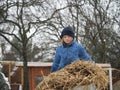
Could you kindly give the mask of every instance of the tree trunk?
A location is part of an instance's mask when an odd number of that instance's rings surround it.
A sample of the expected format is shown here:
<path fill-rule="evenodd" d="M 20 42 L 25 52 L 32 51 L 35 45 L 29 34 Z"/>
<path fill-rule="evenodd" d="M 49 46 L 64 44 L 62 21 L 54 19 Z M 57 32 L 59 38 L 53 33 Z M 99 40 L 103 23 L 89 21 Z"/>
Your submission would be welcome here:
<path fill-rule="evenodd" d="M 24 47 L 23 52 L 23 70 L 24 76 L 23 74 L 24 77 L 23 90 L 29 90 L 29 84 L 28 77 L 28 73 L 27 60 L 27 55 L 26 51 L 27 51 Z"/>

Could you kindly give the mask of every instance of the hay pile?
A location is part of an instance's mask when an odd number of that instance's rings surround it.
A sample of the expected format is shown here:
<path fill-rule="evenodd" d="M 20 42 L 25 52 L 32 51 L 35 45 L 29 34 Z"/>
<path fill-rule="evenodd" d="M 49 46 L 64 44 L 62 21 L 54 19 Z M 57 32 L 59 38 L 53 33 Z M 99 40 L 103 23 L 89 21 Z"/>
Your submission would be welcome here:
<path fill-rule="evenodd" d="M 104 88 L 108 85 L 108 76 L 107 76 L 105 71 L 101 70 L 103 69 L 97 66 L 93 63 L 85 61 L 76 61 L 62 69 L 56 72 L 52 73 L 45 78 L 44 79 L 42 82 L 37 85 L 36 90 L 66 90 L 70 89 L 69 90 L 75 87 L 83 86 L 84 85 L 88 85 L 94 83 L 96 86 L 97 90 L 100 90 Z"/>

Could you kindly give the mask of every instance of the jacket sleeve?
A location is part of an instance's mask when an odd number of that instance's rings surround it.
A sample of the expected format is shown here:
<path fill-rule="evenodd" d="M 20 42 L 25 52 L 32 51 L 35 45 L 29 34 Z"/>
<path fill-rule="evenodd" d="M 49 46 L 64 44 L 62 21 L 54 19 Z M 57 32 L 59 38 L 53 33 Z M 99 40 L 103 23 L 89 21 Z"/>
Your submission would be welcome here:
<path fill-rule="evenodd" d="M 55 56 L 53 62 L 53 64 L 51 69 L 51 73 L 57 71 L 59 66 L 60 61 L 59 48 L 57 48 L 56 51 Z"/>
<path fill-rule="evenodd" d="M 92 61 L 91 56 L 87 53 L 85 49 L 82 45 L 78 45 L 79 51 L 79 58 L 83 60 L 85 60 Z"/>

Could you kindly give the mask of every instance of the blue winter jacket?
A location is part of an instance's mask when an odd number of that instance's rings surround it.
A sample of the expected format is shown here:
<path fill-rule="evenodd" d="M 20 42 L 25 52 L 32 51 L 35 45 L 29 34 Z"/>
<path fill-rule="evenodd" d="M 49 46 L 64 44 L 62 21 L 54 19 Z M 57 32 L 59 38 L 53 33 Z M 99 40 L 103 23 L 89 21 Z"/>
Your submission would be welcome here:
<path fill-rule="evenodd" d="M 71 62 L 75 61 L 76 60 L 81 60 L 79 59 L 85 60 L 92 61 L 91 57 L 90 57 L 82 45 L 73 40 L 71 44 L 71 45 L 68 46 L 65 44 L 62 45 L 57 47 L 55 55 L 53 62 L 52 69 L 51 67 L 51 72 L 53 72 L 61 69 L 65 67 L 66 65 L 71 64 Z"/>

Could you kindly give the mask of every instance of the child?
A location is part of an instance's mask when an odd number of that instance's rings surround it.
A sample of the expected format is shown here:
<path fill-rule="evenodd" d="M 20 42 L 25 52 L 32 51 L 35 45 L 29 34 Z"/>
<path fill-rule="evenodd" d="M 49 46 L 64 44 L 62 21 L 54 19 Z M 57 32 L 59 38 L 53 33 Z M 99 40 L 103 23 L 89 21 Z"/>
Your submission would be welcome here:
<path fill-rule="evenodd" d="M 81 60 L 85 60 L 92 61 L 91 57 L 90 57 L 82 45 L 78 43 L 74 40 L 74 33 L 72 29 L 72 27 L 68 26 L 69 27 L 65 27 L 62 32 L 60 36 L 60 37 L 62 41 L 62 45 L 61 45 L 57 47 L 55 56 L 51 70 L 51 72 L 54 72 L 63 68 L 67 65 L 72 63 L 73 61 L 83 59 Z"/>

